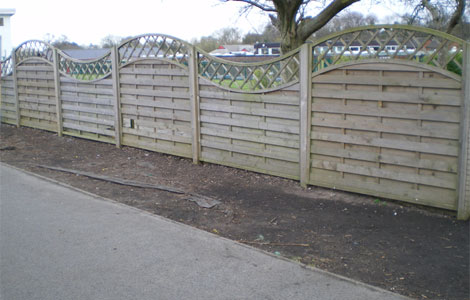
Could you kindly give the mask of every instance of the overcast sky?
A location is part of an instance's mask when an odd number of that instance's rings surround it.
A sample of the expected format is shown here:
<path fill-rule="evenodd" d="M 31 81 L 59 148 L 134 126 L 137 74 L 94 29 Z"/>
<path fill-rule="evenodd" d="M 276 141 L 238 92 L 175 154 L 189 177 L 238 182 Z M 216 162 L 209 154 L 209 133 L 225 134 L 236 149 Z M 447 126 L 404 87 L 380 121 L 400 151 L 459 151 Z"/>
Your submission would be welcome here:
<path fill-rule="evenodd" d="M 12 18 L 12 40 L 14 47 L 29 39 L 38 39 L 43 40 L 48 33 L 58 37 L 64 34 L 71 41 L 85 45 L 92 44 L 100 44 L 102 38 L 108 35 L 113 35 L 125 37 L 147 33 L 159 33 L 171 35 L 187 41 L 196 38 L 209 35 L 219 29 L 226 27 L 234 27 L 245 33 L 262 29 L 269 19 L 264 15 L 254 10 L 248 17 L 239 15 L 240 3 L 221 3 L 217 0 L 153 0 L 149 1 L 141 0 L 81 0 L 77 1 L 57 0 L 1 0 L 0 8 L 16 8 L 16 13 Z M 360 11 L 365 14 L 374 13 L 380 18 L 395 14 L 385 5 L 372 5 L 366 0 L 361 3 L 353 4 L 350 9 Z"/>

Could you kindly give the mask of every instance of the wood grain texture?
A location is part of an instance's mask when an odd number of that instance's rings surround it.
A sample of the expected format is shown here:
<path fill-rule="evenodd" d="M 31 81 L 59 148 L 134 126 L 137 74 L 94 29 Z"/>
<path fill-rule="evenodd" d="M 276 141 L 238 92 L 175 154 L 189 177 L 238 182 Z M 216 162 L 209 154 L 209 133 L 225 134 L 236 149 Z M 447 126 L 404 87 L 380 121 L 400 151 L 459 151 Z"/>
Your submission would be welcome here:
<path fill-rule="evenodd" d="M 331 187 L 388 198 L 456 210 L 457 206 L 459 142 L 461 105 L 460 94 L 461 82 L 454 78 L 409 64 L 403 69 L 401 65 L 383 64 L 378 62 L 373 64 L 349 64 L 344 67 L 333 68 L 312 78 L 312 94 L 311 173 L 311 184 Z"/>

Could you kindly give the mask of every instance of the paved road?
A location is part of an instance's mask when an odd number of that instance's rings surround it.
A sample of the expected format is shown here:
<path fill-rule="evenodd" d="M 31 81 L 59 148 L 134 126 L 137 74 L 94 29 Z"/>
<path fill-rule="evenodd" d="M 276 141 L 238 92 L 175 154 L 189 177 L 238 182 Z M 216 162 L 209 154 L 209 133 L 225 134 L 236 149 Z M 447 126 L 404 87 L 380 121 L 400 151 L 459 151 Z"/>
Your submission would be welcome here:
<path fill-rule="evenodd" d="M 81 192 L 0 164 L 0 300 L 67 299 L 113 300 L 124 299 L 370 299 L 404 299 L 397 295 L 338 277 L 325 272 L 306 269 L 299 265 L 196 229 L 123 205 Z"/>

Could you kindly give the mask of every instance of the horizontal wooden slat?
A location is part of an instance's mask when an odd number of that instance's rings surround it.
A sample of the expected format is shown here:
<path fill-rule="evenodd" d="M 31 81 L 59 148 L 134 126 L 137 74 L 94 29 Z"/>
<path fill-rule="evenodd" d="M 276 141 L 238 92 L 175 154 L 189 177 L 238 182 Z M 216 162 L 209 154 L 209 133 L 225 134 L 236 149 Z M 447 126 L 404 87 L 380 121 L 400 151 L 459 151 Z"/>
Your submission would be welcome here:
<path fill-rule="evenodd" d="M 111 98 L 101 98 L 87 97 L 80 95 L 81 96 L 66 95 L 62 94 L 60 97 L 62 101 L 91 104 L 103 105 L 107 105 L 112 106 L 113 102 Z"/>
<path fill-rule="evenodd" d="M 19 106 L 20 106 L 21 109 L 26 109 L 35 111 L 44 112 L 55 113 L 56 111 L 56 110 L 55 106 L 47 105 L 43 105 L 31 103 L 20 102 Z"/>
<path fill-rule="evenodd" d="M 121 94 L 137 95 L 150 96 L 160 97 L 175 98 L 189 98 L 189 92 L 173 91 L 154 90 L 146 89 L 125 88 L 121 88 L 120 90 Z"/>
<path fill-rule="evenodd" d="M 432 128 L 421 127 L 416 124 L 415 126 L 405 125 L 387 124 L 375 122 L 362 122 L 350 120 L 336 120 L 325 118 L 314 117 L 312 120 L 312 125 L 317 126 L 336 128 L 341 128 L 358 130 L 382 132 L 399 134 L 430 137 L 453 139 L 458 139 L 459 131 L 457 127 L 454 129 L 444 128 L 436 126 Z"/>
<path fill-rule="evenodd" d="M 57 126 L 55 122 L 46 121 L 34 120 L 35 119 L 29 120 L 25 118 L 21 118 L 20 125 L 35 128 L 49 131 L 56 132 L 57 132 Z"/>
<path fill-rule="evenodd" d="M 122 98 L 121 99 L 121 103 L 124 104 L 139 106 L 144 106 L 156 108 L 161 108 L 179 110 L 189 111 L 190 109 L 190 102 L 188 101 L 185 103 L 178 102 L 178 103 L 169 102 L 161 101 L 155 100 L 157 101 L 138 99 L 139 100 L 129 99 L 124 97 Z"/>
<path fill-rule="evenodd" d="M 202 127 L 200 130 L 201 134 L 227 138 L 237 139 L 240 140 L 254 142 L 279 146 L 287 147 L 295 149 L 298 149 L 299 145 L 299 139 L 297 135 L 293 135 L 293 139 L 279 138 L 256 134 L 250 134 L 225 130 Z"/>
<path fill-rule="evenodd" d="M 30 87 L 49 88 L 54 89 L 55 87 L 54 82 L 52 81 L 32 81 L 18 80 L 17 84 L 20 86 Z"/>
<path fill-rule="evenodd" d="M 160 79 L 134 78 L 121 78 L 120 81 L 121 84 L 128 84 L 141 85 L 154 86 L 175 87 L 184 87 L 188 88 L 189 86 L 189 82 L 186 78 L 186 80 L 180 80 Z"/>
<path fill-rule="evenodd" d="M 264 157 L 249 156 L 242 158 L 233 157 L 229 152 L 222 153 L 218 152 L 216 153 L 212 152 L 210 148 L 203 148 L 202 151 L 201 161 L 218 164 L 224 165 L 256 172 L 298 180 L 299 179 L 298 170 L 298 165 L 292 163 L 292 167 L 287 167 L 284 165 L 281 166 L 277 164 L 273 163 L 266 163 Z"/>
<path fill-rule="evenodd" d="M 461 83 L 453 79 L 442 79 L 436 80 L 433 78 L 400 78 L 399 76 L 393 77 L 368 76 L 360 75 L 350 76 L 344 75 L 321 75 L 313 77 L 313 83 L 347 84 L 368 85 L 395 86 L 412 87 L 446 88 L 451 89 L 460 89 Z"/>
<path fill-rule="evenodd" d="M 240 114 L 255 115 L 272 117 L 281 118 L 295 120 L 299 120 L 299 112 L 293 112 L 282 110 L 277 110 L 267 109 L 248 107 L 237 106 L 225 105 L 220 105 L 209 103 L 200 103 L 200 109 L 205 110 L 216 111 L 221 112 L 238 113 Z"/>
<path fill-rule="evenodd" d="M 104 95 L 108 95 L 112 96 L 113 92 L 111 88 L 105 88 L 107 89 L 102 88 L 86 87 L 81 87 L 64 85 L 62 86 L 61 87 L 61 91 L 89 94 Z"/>
<path fill-rule="evenodd" d="M 120 74 L 122 74 L 141 75 L 139 74 L 146 75 L 159 75 L 180 76 L 188 76 L 188 71 L 181 68 L 171 68 L 173 69 L 165 68 L 157 68 L 153 69 L 147 68 L 134 68 L 131 66 L 127 66 L 119 70 Z"/>
<path fill-rule="evenodd" d="M 6 97 L 3 95 L 2 95 L 0 103 L 4 104 L 8 103 L 9 104 L 14 104 L 17 102 L 13 99 L 15 98 L 10 97 Z"/>
<path fill-rule="evenodd" d="M 216 149 L 246 154 L 258 156 L 262 157 L 266 157 L 275 159 L 298 163 L 299 159 L 298 153 L 294 153 L 295 152 L 289 153 L 286 148 L 286 152 L 265 149 L 265 150 L 256 149 L 238 145 L 209 141 L 202 139 L 200 144 L 205 147 L 215 148 Z"/>
<path fill-rule="evenodd" d="M 106 115 L 114 115 L 114 111 L 112 108 L 108 109 L 102 109 L 90 107 L 81 106 L 69 105 L 62 105 L 62 109 L 64 110 L 68 110 L 80 112 L 84 112 L 97 114 Z"/>
<path fill-rule="evenodd" d="M 166 122 L 158 121 L 143 120 L 137 119 L 133 119 L 135 127 L 140 126 L 151 128 L 152 128 L 157 131 L 169 131 L 173 130 L 178 131 L 184 133 L 184 135 L 190 136 L 191 132 L 191 130 L 190 121 L 185 124 L 173 124 L 171 120 Z M 130 122 L 128 118 L 124 118 L 125 123 L 126 122 Z M 122 126 L 125 128 L 129 128 L 130 127 L 126 125 Z"/>
<path fill-rule="evenodd" d="M 114 136 L 115 132 L 114 130 L 108 130 L 100 128 L 89 126 L 81 125 L 73 123 L 67 122 L 64 120 L 63 124 L 63 128 L 65 129 L 68 128 L 77 130 L 90 132 L 98 134 L 110 136 Z"/>
<path fill-rule="evenodd" d="M 47 96 L 51 97 L 55 97 L 55 91 L 53 90 L 40 90 L 28 88 L 24 86 L 18 86 L 18 94 L 33 95 Z"/>
<path fill-rule="evenodd" d="M 380 138 L 375 138 L 357 135 L 348 135 L 328 133 L 312 132 L 310 137 L 315 140 L 319 140 L 352 144 L 370 146 L 380 147 L 403 150 L 451 156 L 458 156 L 458 147 L 432 143 L 423 143 L 397 140 Z"/>
<path fill-rule="evenodd" d="M 361 150 L 349 150 L 337 147 L 338 148 L 326 147 L 317 147 L 311 146 L 311 153 L 314 154 L 351 159 L 361 160 L 371 162 L 382 163 L 417 168 L 440 171 L 455 173 L 457 172 L 457 160 L 453 163 L 447 162 L 443 160 L 437 160 L 421 159 L 402 156 L 394 154 L 389 154 L 365 151 Z"/>
<path fill-rule="evenodd" d="M 252 102 L 257 102 L 277 104 L 293 105 L 298 106 L 299 104 L 299 100 L 298 96 L 279 95 L 271 94 L 264 95 L 256 94 L 246 94 L 233 92 L 221 91 L 200 90 L 199 93 L 201 98 L 212 98 L 217 99 L 232 100 Z"/>
<path fill-rule="evenodd" d="M 62 76 L 61 75 L 60 80 L 61 85 L 73 83 L 71 84 L 80 84 L 99 85 L 112 86 L 112 79 L 103 79 L 95 81 L 88 83 L 82 81 L 78 81 L 77 79 L 64 76 Z"/>
<path fill-rule="evenodd" d="M 46 71 L 53 71 L 52 66 L 48 65 L 33 65 L 25 64 L 17 67 L 17 70 L 20 71 L 30 71 L 34 72 L 39 71 L 43 72 Z"/>
<path fill-rule="evenodd" d="M 183 143 L 177 143 L 170 146 L 166 144 L 160 143 L 150 142 L 138 139 L 137 136 L 123 134 L 123 138 L 122 141 L 123 145 L 154 151 L 191 158 L 191 145 Z"/>
<path fill-rule="evenodd" d="M 417 107 L 415 111 L 407 111 L 389 108 L 381 108 L 361 107 L 360 105 L 348 106 L 337 104 L 313 103 L 312 106 L 312 111 L 317 112 L 335 113 L 357 115 L 381 117 L 385 117 L 401 119 L 436 121 L 459 123 L 460 113 L 456 111 L 454 112 L 448 111 L 444 112 L 434 111 L 425 111 L 427 110 L 419 111 Z"/>
<path fill-rule="evenodd" d="M 56 105 L 56 103 L 55 99 L 48 99 L 31 97 L 25 96 L 21 94 L 20 94 L 18 98 L 20 102 L 24 102 L 40 104 L 51 105 Z"/>
<path fill-rule="evenodd" d="M 5 118 L 11 119 L 12 120 L 16 120 L 16 111 L 9 111 L 5 110 L 2 108 L 0 112 L 0 115 L 2 119 Z"/>
<path fill-rule="evenodd" d="M 427 205 L 447 209 L 455 210 L 456 196 L 455 192 L 448 190 L 442 193 L 437 193 L 434 191 L 410 189 L 398 189 L 393 187 L 389 187 L 385 184 L 380 184 L 348 179 L 346 180 L 340 177 L 330 177 L 324 174 L 318 174 L 314 172 L 317 169 L 313 169 L 310 175 L 310 184 L 332 188 L 340 190 L 348 191 L 371 195 L 390 199 L 394 199 L 421 205 Z"/>
<path fill-rule="evenodd" d="M 101 125 L 114 126 L 114 120 L 101 118 L 96 118 L 87 116 L 79 115 L 75 113 L 63 113 L 62 116 L 64 120 L 68 119 L 70 120 L 79 121 L 97 124 Z"/>
<path fill-rule="evenodd" d="M 451 181 L 431 176 L 401 172 L 395 172 L 388 170 L 378 168 L 358 166 L 359 165 L 351 165 L 325 160 L 318 160 L 314 159 L 311 163 L 313 168 L 321 168 L 323 169 L 349 173 L 379 178 L 383 178 L 406 182 L 452 189 L 456 189 L 456 180 Z"/>
<path fill-rule="evenodd" d="M 57 118 L 56 118 L 55 114 L 53 114 L 45 112 L 46 113 L 40 112 L 36 112 L 26 111 L 25 110 L 21 111 L 21 117 L 27 117 L 39 119 L 53 122 L 57 122 Z"/>
<path fill-rule="evenodd" d="M 18 80 L 25 79 L 32 79 L 45 80 L 49 80 L 53 81 L 54 79 L 53 71 L 51 67 L 51 71 L 46 73 L 39 74 L 27 73 L 22 72 L 18 72 L 17 77 L 18 75 Z"/>
<path fill-rule="evenodd" d="M 240 120 L 228 118 L 215 117 L 207 116 L 200 116 L 200 120 L 203 122 L 218 124 L 235 126 L 242 127 L 259 129 L 266 130 L 295 134 L 299 134 L 299 129 L 298 127 L 283 125 L 272 123 L 243 120 Z"/>
<path fill-rule="evenodd" d="M 186 136 L 181 135 L 171 134 L 171 132 L 167 132 L 170 130 L 165 130 L 166 132 L 165 133 L 160 130 L 156 132 L 151 131 L 147 130 L 128 128 L 123 127 L 122 130 L 123 133 L 128 134 L 139 136 L 169 141 L 182 143 L 191 144 L 191 137 L 186 135 Z"/>
<path fill-rule="evenodd" d="M 190 112 L 186 111 L 165 112 L 159 111 L 138 110 L 134 108 L 124 107 L 120 110 L 123 115 L 131 115 L 137 118 L 137 116 L 156 118 L 172 120 L 179 121 L 186 121 L 190 122 L 191 121 L 191 117 Z"/>
<path fill-rule="evenodd" d="M 446 95 L 420 94 L 416 93 L 392 92 L 361 91 L 351 90 L 338 90 L 319 88 L 312 88 L 312 97 L 332 98 L 337 99 L 350 99 L 372 101 L 394 102 L 405 103 L 428 104 L 434 104 L 454 106 L 460 106 L 462 101 L 460 96 Z"/>

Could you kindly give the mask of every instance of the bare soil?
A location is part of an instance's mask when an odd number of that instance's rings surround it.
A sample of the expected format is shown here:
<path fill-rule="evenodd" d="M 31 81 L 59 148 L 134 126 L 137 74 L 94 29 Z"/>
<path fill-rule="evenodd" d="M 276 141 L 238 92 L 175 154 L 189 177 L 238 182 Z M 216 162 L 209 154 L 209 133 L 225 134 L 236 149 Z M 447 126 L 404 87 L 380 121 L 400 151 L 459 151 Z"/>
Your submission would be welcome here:
<path fill-rule="evenodd" d="M 244 242 L 253 246 L 306 264 L 414 298 L 423 299 L 469 299 L 469 222 L 457 221 L 454 213 L 356 194 L 316 187 L 302 189 L 296 181 L 205 163 L 194 165 L 191 160 L 128 147 L 118 149 L 113 145 L 64 136 L 25 127 L 19 128 L 3 124 L 0 128 L 0 161 L 71 185 L 78 188 L 235 240 Z M 211 209 L 201 208 L 196 203 L 185 200 L 184 195 L 144 188 L 130 187 L 38 167 L 37 165 L 46 165 L 90 172 L 102 175 L 154 184 L 165 185 L 218 199 L 222 203 Z"/>

